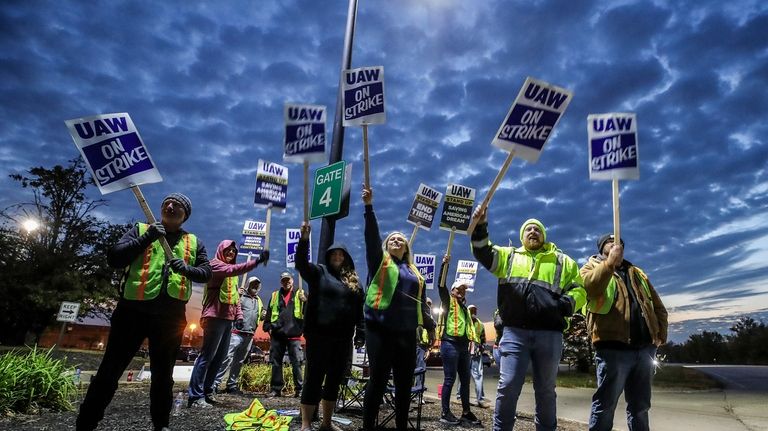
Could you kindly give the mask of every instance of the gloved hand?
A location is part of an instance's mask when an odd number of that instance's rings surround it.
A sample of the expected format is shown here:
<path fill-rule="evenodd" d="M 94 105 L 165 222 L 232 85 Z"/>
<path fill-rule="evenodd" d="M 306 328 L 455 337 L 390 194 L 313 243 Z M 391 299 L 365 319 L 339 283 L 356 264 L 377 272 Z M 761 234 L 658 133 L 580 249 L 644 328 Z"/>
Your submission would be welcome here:
<path fill-rule="evenodd" d="M 164 225 L 160 222 L 156 222 L 149 225 L 147 229 L 146 234 L 152 241 L 154 241 L 166 235 L 166 231 Z"/>
<path fill-rule="evenodd" d="M 241 319 L 237 319 L 234 324 L 235 329 L 240 330 L 242 330 L 244 326 L 244 321 L 241 317 Z"/>
<path fill-rule="evenodd" d="M 270 254 L 269 250 L 265 250 L 260 254 L 257 265 L 262 264 L 262 265 L 269 261 L 270 255 Z"/>
<path fill-rule="evenodd" d="M 575 306 L 575 300 L 570 296 L 566 294 L 562 294 L 559 299 L 558 309 L 563 317 L 570 317 L 573 315 Z"/>
<path fill-rule="evenodd" d="M 180 274 L 185 275 L 187 271 L 186 270 L 187 266 L 184 261 L 180 258 L 174 258 L 170 260 L 169 265 L 173 272 Z"/>

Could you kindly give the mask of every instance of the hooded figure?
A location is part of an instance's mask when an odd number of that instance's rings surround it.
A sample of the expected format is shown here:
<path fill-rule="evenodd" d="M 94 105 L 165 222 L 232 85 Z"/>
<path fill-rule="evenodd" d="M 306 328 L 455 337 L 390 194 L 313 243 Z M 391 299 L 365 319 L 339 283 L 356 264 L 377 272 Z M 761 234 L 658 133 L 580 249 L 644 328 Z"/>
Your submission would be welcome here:
<path fill-rule="evenodd" d="M 307 283 L 308 289 L 305 317 L 306 358 L 305 379 L 301 399 L 302 430 L 311 430 L 311 420 L 315 407 L 322 399 L 323 419 L 320 429 L 332 429 L 331 420 L 350 352 L 354 334 L 356 346 L 361 346 L 364 339 L 362 328 L 364 293 L 352 259 L 345 246 L 336 242 L 325 251 L 325 264 L 314 264 L 308 261 L 310 225 L 306 222 L 301 229 L 301 237 L 297 247 L 295 263 L 296 268 Z"/>

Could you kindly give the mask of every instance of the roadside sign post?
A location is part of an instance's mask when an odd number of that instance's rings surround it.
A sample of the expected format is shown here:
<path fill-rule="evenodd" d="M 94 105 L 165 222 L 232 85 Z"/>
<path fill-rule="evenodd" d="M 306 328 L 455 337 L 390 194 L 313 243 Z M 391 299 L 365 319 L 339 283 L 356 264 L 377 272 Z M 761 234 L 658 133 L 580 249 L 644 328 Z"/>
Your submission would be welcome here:
<path fill-rule="evenodd" d="M 61 303 L 59 311 L 57 317 L 57 321 L 62 323 L 56 346 L 57 349 L 60 348 L 67 323 L 71 323 L 76 321 L 79 311 L 80 303 L 70 302 L 65 301 Z"/>
<path fill-rule="evenodd" d="M 317 169 L 315 173 L 312 197 L 311 211 L 309 215 L 309 219 L 314 219 L 328 216 L 336 214 L 341 210 L 341 203 L 344 184 L 346 162 L 342 160 L 336 163 Z"/>

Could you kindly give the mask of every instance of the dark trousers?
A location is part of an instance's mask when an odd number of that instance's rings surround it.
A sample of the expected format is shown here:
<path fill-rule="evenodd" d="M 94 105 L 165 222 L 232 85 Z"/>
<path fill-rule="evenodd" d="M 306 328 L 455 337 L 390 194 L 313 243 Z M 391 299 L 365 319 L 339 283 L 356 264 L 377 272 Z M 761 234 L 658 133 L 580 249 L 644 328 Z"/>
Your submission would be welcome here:
<path fill-rule="evenodd" d="M 316 405 L 321 399 L 331 401 L 337 400 L 340 385 L 343 378 L 350 346 L 352 342 L 351 337 L 343 338 L 331 337 L 320 335 L 306 336 L 306 358 L 303 390 L 301 396 L 301 404 Z"/>
<path fill-rule="evenodd" d="M 200 323 L 204 330 L 203 345 L 201 351 L 195 362 L 190 380 L 188 392 L 188 398 L 190 402 L 207 396 L 215 392 L 214 383 L 222 362 L 227 355 L 230 340 L 233 321 L 216 318 L 206 318 Z"/>
<path fill-rule="evenodd" d="M 398 430 L 407 430 L 411 388 L 415 366 L 415 356 L 416 342 L 415 331 L 396 332 L 380 328 L 368 327 L 366 333 L 366 344 L 370 366 L 370 378 L 364 398 L 363 429 L 373 431 L 391 369 L 395 388 L 395 412 L 396 426 Z"/>
<path fill-rule="evenodd" d="M 450 410 L 450 398 L 457 373 L 458 373 L 460 384 L 459 390 L 463 411 L 469 411 L 470 361 L 468 342 L 459 342 L 448 340 L 442 340 L 440 348 L 441 356 L 443 363 L 444 378 L 441 397 L 442 414 L 447 414 Z"/>
<path fill-rule="evenodd" d="M 301 372 L 301 345 L 299 340 L 290 340 L 278 337 L 272 337 L 270 343 L 270 362 L 272 366 L 271 373 L 271 380 L 270 384 L 272 391 L 281 392 L 284 385 L 283 372 L 283 358 L 287 348 L 289 358 L 292 368 L 293 380 L 296 392 L 302 391 L 303 381 Z"/>
<path fill-rule="evenodd" d="M 90 384 L 84 400 L 81 405 L 76 424 L 76 431 L 93 431 L 104 416 L 104 411 L 111 401 L 118 386 L 118 381 L 145 339 L 149 339 L 149 355 L 152 373 L 150 389 L 150 413 L 155 430 L 168 426 L 173 400 L 173 381 L 172 376 L 177 354 L 186 324 L 184 313 L 177 316 L 154 315 L 141 313 L 134 310 L 127 310 L 118 306 L 111 317 L 111 327 L 104 356 L 97 372 Z"/>

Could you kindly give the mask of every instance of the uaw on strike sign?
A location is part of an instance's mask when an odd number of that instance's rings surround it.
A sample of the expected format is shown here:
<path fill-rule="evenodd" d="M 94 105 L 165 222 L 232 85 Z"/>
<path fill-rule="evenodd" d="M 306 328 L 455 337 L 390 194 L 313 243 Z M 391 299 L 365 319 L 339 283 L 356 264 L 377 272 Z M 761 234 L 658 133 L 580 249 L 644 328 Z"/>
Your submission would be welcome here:
<path fill-rule="evenodd" d="M 568 90 L 528 77 L 503 122 L 497 132 L 492 142 L 493 145 L 510 152 L 514 152 L 516 156 L 531 162 L 537 161 L 544 146 L 554 128 L 572 99 L 573 93 Z"/>
<path fill-rule="evenodd" d="M 321 105 L 310 105 L 284 104 L 284 114 L 285 130 L 283 160 L 292 163 L 319 163 L 328 161 L 325 153 L 326 135 L 325 129 L 326 125 L 326 107 Z"/>
<path fill-rule="evenodd" d="M 343 123 L 344 127 L 368 124 L 384 124 L 386 120 L 384 100 L 384 75 L 383 66 L 375 66 L 347 70 L 343 71 L 343 90 L 344 112 Z"/>
<path fill-rule="evenodd" d="M 128 113 L 112 113 L 74 119 L 65 121 L 74 142 L 84 158 L 101 193 L 105 194 L 128 188 L 137 185 L 161 182 L 162 178 Z"/>
<path fill-rule="evenodd" d="M 639 173 L 637 129 L 636 113 L 607 113 L 605 114 L 592 114 L 588 116 L 589 162 L 589 176 L 591 180 L 638 179 Z"/>

